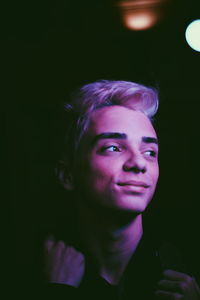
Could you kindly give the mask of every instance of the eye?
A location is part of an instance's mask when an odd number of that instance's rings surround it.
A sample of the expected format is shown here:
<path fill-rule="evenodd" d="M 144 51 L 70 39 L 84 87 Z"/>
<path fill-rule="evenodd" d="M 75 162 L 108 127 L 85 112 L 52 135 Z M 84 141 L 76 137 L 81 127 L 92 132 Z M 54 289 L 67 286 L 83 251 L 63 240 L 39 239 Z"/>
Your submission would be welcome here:
<path fill-rule="evenodd" d="M 117 152 L 121 152 L 121 150 L 119 146 L 114 145 L 111 145 L 107 146 L 103 146 L 100 150 L 101 153 L 107 153 L 105 152 L 109 153 L 110 151 L 110 153 Z"/>
<path fill-rule="evenodd" d="M 145 151 L 145 154 L 146 156 L 155 157 L 157 156 L 157 152 L 152 150 L 149 150 Z"/>
<path fill-rule="evenodd" d="M 112 145 L 105 147 L 104 150 L 107 150 L 109 152 L 120 152 L 120 148 L 114 145 Z"/>

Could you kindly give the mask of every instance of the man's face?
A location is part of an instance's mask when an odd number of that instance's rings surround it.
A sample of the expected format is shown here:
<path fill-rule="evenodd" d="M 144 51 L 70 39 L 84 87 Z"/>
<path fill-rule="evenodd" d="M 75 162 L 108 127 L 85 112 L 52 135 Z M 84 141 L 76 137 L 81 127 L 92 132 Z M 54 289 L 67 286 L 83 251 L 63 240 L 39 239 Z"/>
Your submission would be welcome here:
<path fill-rule="evenodd" d="M 120 106 L 110 106 L 98 110 L 92 113 L 90 125 L 88 130 L 83 139 L 81 154 L 76 172 L 76 184 L 75 188 L 91 201 L 102 206 L 116 209 L 132 211 L 136 213 L 140 213 L 144 211 L 149 203 L 154 193 L 159 175 L 157 137 L 154 129 L 150 121 L 143 113 Z"/>

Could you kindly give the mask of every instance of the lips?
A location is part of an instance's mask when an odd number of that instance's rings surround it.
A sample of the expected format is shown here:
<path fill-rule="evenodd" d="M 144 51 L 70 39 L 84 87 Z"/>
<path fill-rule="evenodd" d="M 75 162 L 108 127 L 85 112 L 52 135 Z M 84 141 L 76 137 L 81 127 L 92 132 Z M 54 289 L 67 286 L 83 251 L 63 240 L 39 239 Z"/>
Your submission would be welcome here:
<path fill-rule="evenodd" d="M 142 181 L 141 181 L 129 180 L 131 181 L 118 182 L 118 185 L 121 186 L 126 186 L 141 187 L 148 188 L 150 185 Z"/>

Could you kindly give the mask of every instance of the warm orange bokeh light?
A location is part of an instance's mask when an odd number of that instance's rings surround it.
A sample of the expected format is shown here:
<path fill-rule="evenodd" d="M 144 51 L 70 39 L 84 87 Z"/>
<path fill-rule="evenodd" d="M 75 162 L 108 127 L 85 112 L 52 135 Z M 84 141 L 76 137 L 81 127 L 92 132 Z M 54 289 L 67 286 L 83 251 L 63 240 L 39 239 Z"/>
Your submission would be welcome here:
<path fill-rule="evenodd" d="M 125 14 L 124 15 L 123 21 L 126 27 L 133 30 L 144 30 L 152 27 L 156 22 L 158 18 L 156 14 L 147 10 L 148 11 L 134 12 L 128 12 Z"/>
<path fill-rule="evenodd" d="M 165 3 L 169 2 L 169 0 L 122 0 L 118 2 L 118 6 L 120 10 L 121 18 L 122 16 L 122 21 L 127 28 L 129 29 L 138 31 L 139 30 L 144 30 L 148 29 L 152 27 L 161 19 L 162 15 L 162 9 L 161 9 Z"/>

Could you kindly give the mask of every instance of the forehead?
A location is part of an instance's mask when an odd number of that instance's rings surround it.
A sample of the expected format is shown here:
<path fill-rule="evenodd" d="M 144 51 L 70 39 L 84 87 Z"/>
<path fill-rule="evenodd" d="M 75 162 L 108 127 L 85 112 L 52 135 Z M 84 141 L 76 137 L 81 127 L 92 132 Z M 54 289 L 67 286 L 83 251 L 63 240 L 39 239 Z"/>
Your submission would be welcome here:
<path fill-rule="evenodd" d="M 99 134 L 103 132 L 122 132 L 126 133 L 130 136 L 131 135 L 149 135 L 156 138 L 156 133 L 149 119 L 142 112 L 133 110 L 122 106 L 108 106 L 110 107 L 105 107 L 98 110 L 92 113 L 88 130 L 90 134 Z"/>

